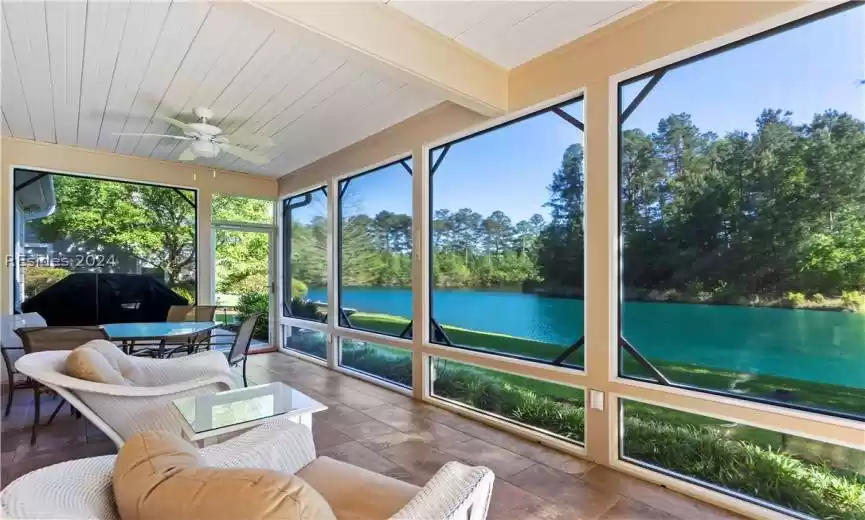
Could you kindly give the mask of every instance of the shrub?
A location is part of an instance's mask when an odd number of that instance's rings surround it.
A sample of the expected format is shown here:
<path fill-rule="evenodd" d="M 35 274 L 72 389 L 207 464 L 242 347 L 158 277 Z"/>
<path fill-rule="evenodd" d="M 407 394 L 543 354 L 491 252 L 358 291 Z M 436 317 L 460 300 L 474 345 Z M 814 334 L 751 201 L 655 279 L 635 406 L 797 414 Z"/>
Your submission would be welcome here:
<path fill-rule="evenodd" d="M 195 300 L 193 292 L 188 288 L 184 286 L 178 286 L 171 288 L 171 290 L 186 300 L 188 304 L 194 304 Z"/>
<path fill-rule="evenodd" d="M 821 304 L 825 303 L 825 299 L 826 300 L 825 296 L 820 293 L 815 293 L 811 298 L 814 303 Z"/>
<path fill-rule="evenodd" d="M 745 441 L 730 439 L 721 431 L 712 427 L 670 423 L 651 416 L 636 413 L 625 418 L 624 452 L 630 457 L 786 507 L 819 518 L 842 520 L 865 520 L 865 477 L 833 471 L 828 465 L 811 465 L 798 460 L 791 455 Z M 531 388 L 516 385 L 469 368 L 448 366 L 447 362 L 439 362 L 434 390 L 436 394 L 576 440 L 584 439 L 584 408 L 556 401 L 536 394 Z M 409 359 L 385 359 L 372 348 L 354 355 L 352 366 L 396 381 L 412 370 Z"/>
<path fill-rule="evenodd" d="M 25 267 L 23 271 L 23 279 L 25 282 L 25 297 L 29 298 L 41 292 L 70 274 L 66 269 L 47 267 Z"/>
<path fill-rule="evenodd" d="M 865 294 L 863 294 L 859 291 L 842 291 L 841 298 L 844 307 L 855 312 L 860 312 L 865 311 Z"/>
<path fill-rule="evenodd" d="M 292 316 L 300 318 L 305 318 L 317 321 L 324 321 L 325 315 L 316 303 L 310 300 L 301 298 L 292 298 L 290 306 Z"/>
<path fill-rule="evenodd" d="M 257 323 L 253 333 L 253 337 L 264 341 L 268 341 L 269 323 L 269 295 L 265 292 L 246 292 L 241 294 L 235 307 L 241 320 L 244 320 L 253 314 L 260 313 L 262 314 Z"/>
<path fill-rule="evenodd" d="M 784 299 L 786 304 L 790 306 L 795 308 L 800 307 L 806 302 L 806 297 L 803 293 L 799 292 L 791 292 L 786 292 Z"/>
<path fill-rule="evenodd" d="M 299 280 L 292 278 L 291 281 L 291 289 L 292 299 L 296 298 L 300 299 L 304 299 L 308 293 L 308 286 L 303 282 Z"/>

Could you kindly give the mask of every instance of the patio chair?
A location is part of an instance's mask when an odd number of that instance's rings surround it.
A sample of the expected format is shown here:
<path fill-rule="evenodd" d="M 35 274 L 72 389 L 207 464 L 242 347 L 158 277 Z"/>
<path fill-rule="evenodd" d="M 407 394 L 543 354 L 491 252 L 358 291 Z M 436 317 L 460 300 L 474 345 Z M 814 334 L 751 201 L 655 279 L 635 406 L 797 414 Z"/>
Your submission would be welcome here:
<path fill-rule="evenodd" d="M 200 455 L 208 467 L 262 469 L 297 475 L 315 489 L 331 507 L 337 520 L 484 520 L 487 515 L 494 479 L 494 473 L 486 467 L 471 467 L 458 462 L 447 462 L 422 488 L 326 457 L 316 457 L 312 433 L 308 428 L 286 419 L 279 419 L 268 422 L 225 442 L 200 449 Z M 116 455 L 108 455 L 70 461 L 43 468 L 22 476 L 11 483 L 0 493 L 0 509 L 5 517 L 21 519 L 65 518 L 75 520 L 119 520 L 111 484 Z"/>
<path fill-rule="evenodd" d="M 15 382 L 15 376 L 17 372 L 14 368 L 14 361 L 25 353 L 21 338 L 14 331 L 19 328 L 26 327 L 43 327 L 47 325 L 43 317 L 35 313 L 28 313 L 7 315 L 0 318 L 0 330 L 2 334 L 0 338 L 0 353 L 7 377 L 7 400 L 5 408 L 4 417 L 8 416 L 10 412 L 15 389 L 30 385 L 26 382 Z"/>
<path fill-rule="evenodd" d="M 49 351 L 26 354 L 17 361 L 16 368 L 24 374 L 58 393 L 119 446 L 128 438 L 137 433 L 150 430 L 163 430 L 177 433 L 181 431 L 181 419 L 170 410 L 171 401 L 182 397 L 206 394 L 232 389 L 235 383 L 225 356 L 217 352 L 207 352 L 175 359 L 156 359 L 126 356 L 131 366 L 131 386 L 96 383 L 65 375 L 65 363 L 70 351 Z"/>
<path fill-rule="evenodd" d="M 104 330 L 97 326 L 49 326 L 47 327 L 18 327 L 14 332 L 21 338 L 23 352 L 27 355 L 42 352 L 69 350 L 95 339 L 107 340 L 107 336 Z M 41 419 L 41 395 L 51 391 L 29 376 L 25 385 L 34 391 L 34 416 L 31 431 L 30 445 L 35 444 Z M 49 418 L 45 425 L 51 424 L 65 402 L 61 400 Z"/>
<path fill-rule="evenodd" d="M 242 362 L 242 376 L 244 387 L 248 386 L 247 377 L 247 360 L 249 350 L 253 337 L 254 330 L 262 314 L 260 313 L 250 315 L 240 326 L 232 344 L 230 351 L 226 354 L 229 365 L 233 367 L 236 366 Z"/>

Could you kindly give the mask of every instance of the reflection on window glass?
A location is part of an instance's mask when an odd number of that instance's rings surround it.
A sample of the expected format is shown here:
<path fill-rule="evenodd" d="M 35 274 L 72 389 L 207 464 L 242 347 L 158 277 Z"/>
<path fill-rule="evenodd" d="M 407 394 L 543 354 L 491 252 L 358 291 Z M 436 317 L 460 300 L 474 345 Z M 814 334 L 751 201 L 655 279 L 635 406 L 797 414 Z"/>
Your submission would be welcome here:
<path fill-rule="evenodd" d="M 326 321 L 327 295 L 327 236 L 328 232 L 327 209 L 327 193 L 323 187 L 283 200 L 283 315 L 301 319 L 320 321 Z"/>
<path fill-rule="evenodd" d="M 264 224 L 273 224 L 273 201 L 257 199 L 239 196 L 220 194 L 214 194 L 212 204 L 212 218 L 216 221 L 244 222 Z"/>
<path fill-rule="evenodd" d="M 431 150 L 432 302 L 432 341 L 558 364 L 583 366 L 583 227 L 584 165 L 582 121 L 583 101 L 577 99 L 516 121 Z"/>
<path fill-rule="evenodd" d="M 435 396 L 455 401 L 464 405 L 532 428 L 539 429 L 579 444 L 583 444 L 585 428 L 584 390 L 564 385 L 484 368 L 440 358 L 430 358 L 431 392 Z"/>
<path fill-rule="evenodd" d="M 14 303 L 16 310 L 41 313 L 49 325 L 92 325 L 115 322 L 153 321 L 164 318 L 170 305 L 194 303 L 196 299 L 196 194 L 193 190 L 16 169 L 14 173 L 14 248 L 17 264 L 14 269 Z M 117 304 L 115 296 L 119 296 L 125 300 Z"/>
<path fill-rule="evenodd" d="M 865 58 L 865 5 L 851 4 L 833 14 L 707 57 L 619 85 L 624 122 L 620 130 L 620 222 L 623 241 L 621 330 L 630 351 L 623 350 L 622 375 L 659 380 L 659 376 L 636 361 L 633 350 L 646 358 L 670 382 L 865 418 L 865 168 L 865 87 L 861 83 Z"/>
<path fill-rule="evenodd" d="M 410 337 L 409 323 L 412 310 L 411 272 L 412 266 L 412 194 L 411 159 L 407 158 L 386 166 L 339 181 L 340 238 L 340 325 L 395 336 Z"/>
<path fill-rule="evenodd" d="M 412 388 L 412 353 L 408 350 L 396 348 L 376 343 L 351 339 L 341 339 L 341 365 L 407 388 Z"/>
<path fill-rule="evenodd" d="M 725 492 L 730 492 L 780 508 L 821 519 L 829 518 L 851 520 L 865 518 L 865 452 L 790 435 L 633 401 L 622 400 L 622 433 L 621 456 L 626 460 L 693 479 L 698 483 L 711 485 Z"/>
<path fill-rule="evenodd" d="M 328 336 L 326 333 L 306 328 L 288 325 L 283 325 L 283 344 L 284 348 L 294 350 L 324 360 L 327 356 L 327 350 Z"/>

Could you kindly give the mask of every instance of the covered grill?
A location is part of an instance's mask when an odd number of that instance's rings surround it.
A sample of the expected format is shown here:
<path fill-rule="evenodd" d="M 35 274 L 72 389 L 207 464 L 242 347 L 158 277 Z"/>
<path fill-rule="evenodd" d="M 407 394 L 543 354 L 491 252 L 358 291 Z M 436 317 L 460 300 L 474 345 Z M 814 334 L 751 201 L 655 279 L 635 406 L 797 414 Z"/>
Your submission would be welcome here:
<path fill-rule="evenodd" d="M 186 305 L 187 300 L 170 289 L 160 281 L 148 275 L 90 273 L 73 273 L 22 303 L 22 312 L 38 312 L 50 326 L 96 325 L 110 323 L 150 322 L 164 321 L 171 305 Z"/>

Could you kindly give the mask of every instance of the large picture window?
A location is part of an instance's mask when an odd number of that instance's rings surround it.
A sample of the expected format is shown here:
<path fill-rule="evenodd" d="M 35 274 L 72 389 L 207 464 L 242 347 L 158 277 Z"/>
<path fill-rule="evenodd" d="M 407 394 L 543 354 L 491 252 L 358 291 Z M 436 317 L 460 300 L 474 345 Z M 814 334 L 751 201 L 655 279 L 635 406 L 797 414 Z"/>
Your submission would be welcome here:
<path fill-rule="evenodd" d="M 321 187 L 283 200 L 282 206 L 283 252 L 283 316 L 299 319 L 323 322 L 327 319 L 327 272 L 328 268 L 327 247 L 328 224 L 327 213 L 327 193 L 325 188 Z"/>
<path fill-rule="evenodd" d="M 339 181 L 339 326 L 406 338 L 411 337 L 412 291 L 411 287 L 412 271 L 412 169 L 411 158 L 406 158 Z"/>
<path fill-rule="evenodd" d="M 862 84 L 865 60 L 865 6 L 853 3 L 813 18 L 632 79 L 619 85 L 619 157 L 622 290 L 620 309 L 621 375 L 849 416 L 865 419 L 865 88 Z"/>
<path fill-rule="evenodd" d="M 144 322 L 149 308 L 196 302 L 197 257 L 196 253 L 197 191 L 180 188 L 116 181 L 15 168 L 13 177 L 14 207 L 14 306 L 17 311 L 40 312 L 50 325 L 92 325 L 122 320 Z M 112 301 L 106 298 L 105 286 L 111 286 Z M 48 290 L 52 292 L 39 299 L 40 294 Z"/>
<path fill-rule="evenodd" d="M 584 167 L 582 98 L 578 98 L 430 150 L 431 236 L 431 337 L 434 342 L 560 365 L 583 366 L 583 257 Z"/>

